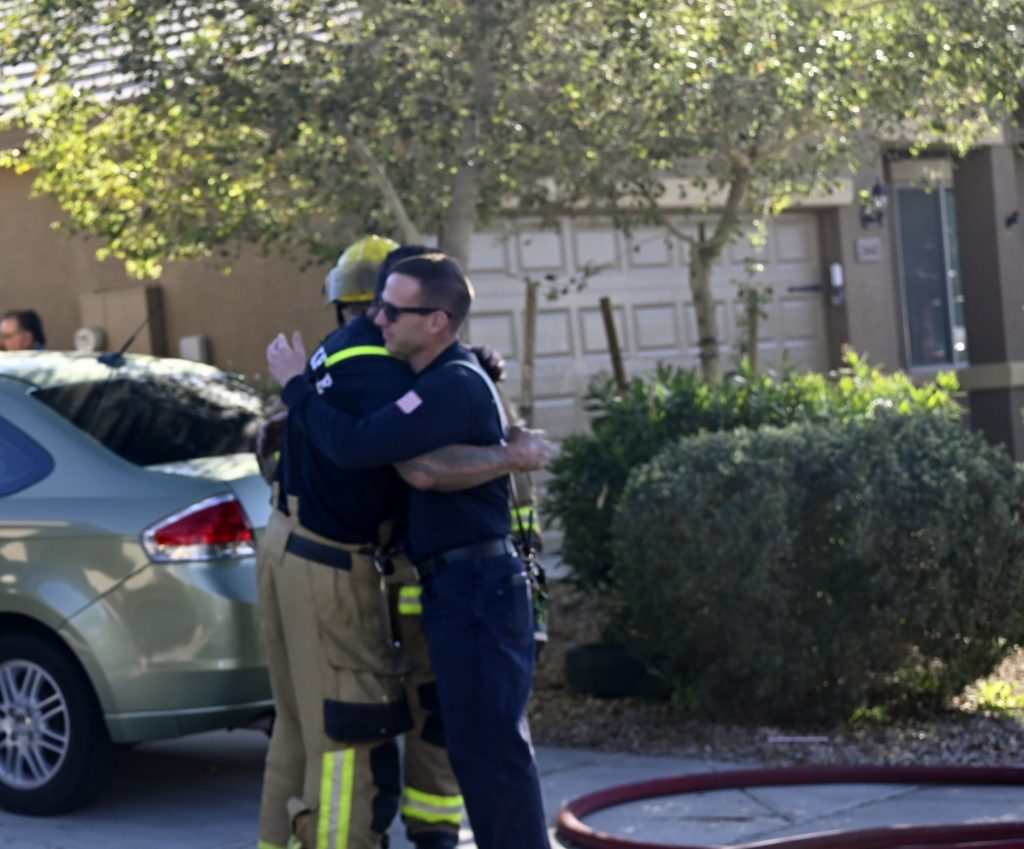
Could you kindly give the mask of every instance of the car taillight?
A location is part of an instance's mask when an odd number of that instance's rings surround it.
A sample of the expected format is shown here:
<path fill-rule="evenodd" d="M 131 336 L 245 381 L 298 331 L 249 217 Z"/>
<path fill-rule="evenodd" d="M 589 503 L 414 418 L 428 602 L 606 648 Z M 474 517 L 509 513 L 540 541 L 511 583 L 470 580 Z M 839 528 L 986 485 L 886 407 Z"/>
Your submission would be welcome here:
<path fill-rule="evenodd" d="M 151 559 L 155 561 L 209 560 L 250 555 L 255 554 L 255 540 L 252 528 L 240 503 L 233 495 L 225 494 L 200 501 L 146 529 L 142 535 L 143 546 Z"/>

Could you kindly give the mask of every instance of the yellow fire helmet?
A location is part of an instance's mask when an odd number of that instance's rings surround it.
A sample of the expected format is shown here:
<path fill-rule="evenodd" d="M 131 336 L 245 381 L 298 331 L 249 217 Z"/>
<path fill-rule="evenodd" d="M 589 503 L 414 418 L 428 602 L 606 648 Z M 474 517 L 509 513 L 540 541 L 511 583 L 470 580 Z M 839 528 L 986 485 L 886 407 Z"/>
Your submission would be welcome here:
<path fill-rule="evenodd" d="M 378 271 L 382 262 L 389 253 L 399 246 L 397 242 L 384 237 L 372 235 L 358 240 L 348 247 L 340 256 L 336 264 L 326 275 L 324 287 L 325 303 L 368 303 L 373 299 Z"/>

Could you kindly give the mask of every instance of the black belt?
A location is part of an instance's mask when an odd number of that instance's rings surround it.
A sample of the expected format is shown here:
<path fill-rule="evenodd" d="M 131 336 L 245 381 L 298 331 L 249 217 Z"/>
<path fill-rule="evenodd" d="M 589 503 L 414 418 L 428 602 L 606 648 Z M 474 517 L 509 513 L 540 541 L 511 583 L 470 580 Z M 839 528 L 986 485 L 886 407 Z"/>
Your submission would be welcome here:
<path fill-rule="evenodd" d="M 321 543 L 303 536 L 292 533 L 288 537 L 285 548 L 288 552 L 304 559 L 347 571 L 351 570 L 351 557 L 350 552 L 337 547 Z"/>
<path fill-rule="evenodd" d="M 416 564 L 417 571 L 421 580 L 434 574 L 444 566 L 452 563 L 476 559 L 484 559 L 506 555 L 516 556 L 517 552 L 512 542 L 507 538 L 499 538 L 480 543 L 447 550 Z"/>

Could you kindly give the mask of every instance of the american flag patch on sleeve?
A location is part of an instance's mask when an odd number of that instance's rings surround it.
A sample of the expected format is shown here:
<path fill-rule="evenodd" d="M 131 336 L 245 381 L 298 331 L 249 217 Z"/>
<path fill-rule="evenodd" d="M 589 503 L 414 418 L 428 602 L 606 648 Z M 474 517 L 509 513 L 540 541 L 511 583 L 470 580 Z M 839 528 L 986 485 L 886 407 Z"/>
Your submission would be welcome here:
<path fill-rule="evenodd" d="M 399 409 L 406 414 L 410 414 L 422 404 L 422 400 L 414 390 L 410 390 L 395 402 Z"/>

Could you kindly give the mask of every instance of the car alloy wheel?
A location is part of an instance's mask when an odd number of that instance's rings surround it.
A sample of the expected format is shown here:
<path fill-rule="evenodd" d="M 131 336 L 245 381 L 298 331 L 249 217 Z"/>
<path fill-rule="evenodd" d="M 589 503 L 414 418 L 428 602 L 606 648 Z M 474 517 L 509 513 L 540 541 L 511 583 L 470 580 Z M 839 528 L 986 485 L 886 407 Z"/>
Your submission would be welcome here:
<path fill-rule="evenodd" d="M 19 814 L 42 815 L 66 812 L 83 803 L 102 787 L 113 765 L 115 752 L 99 705 L 87 675 L 63 642 L 57 636 L 34 629 L 25 632 L 5 633 L 0 637 L 0 808 Z"/>
<path fill-rule="evenodd" d="M 0 782 L 18 790 L 34 790 L 50 782 L 64 763 L 69 748 L 70 718 L 67 703 L 61 690 L 51 675 L 42 667 L 30 661 L 15 659 L 0 663 Z"/>

